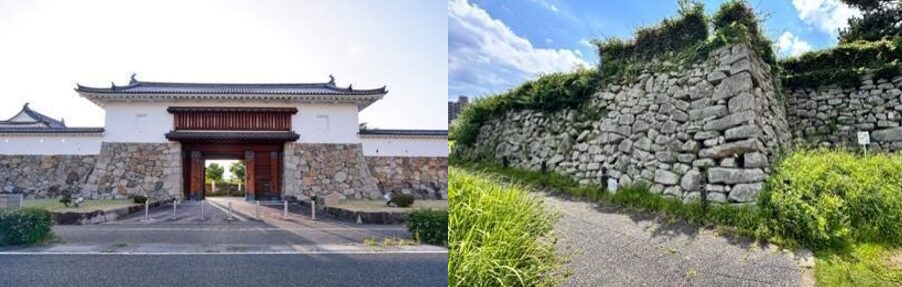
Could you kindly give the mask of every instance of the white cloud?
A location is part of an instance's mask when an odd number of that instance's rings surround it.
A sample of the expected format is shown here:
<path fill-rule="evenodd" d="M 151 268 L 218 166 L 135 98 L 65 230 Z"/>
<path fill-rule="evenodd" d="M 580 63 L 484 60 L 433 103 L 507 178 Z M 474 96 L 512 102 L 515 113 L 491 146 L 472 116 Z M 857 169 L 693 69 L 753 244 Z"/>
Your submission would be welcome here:
<path fill-rule="evenodd" d="M 448 56 L 449 96 L 467 95 L 474 96 L 506 90 L 540 74 L 573 70 L 577 67 L 590 65 L 573 50 L 565 49 L 544 49 L 536 48 L 526 39 L 516 34 L 502 22 L 491 17 L 485 10 L 465 0 L 450 0 L 448 4 Z"/>
<path fill-rule="evenodd" d="M 812 46 L 807 42 L 801 39 L 790 32 L 786 31 L 778 38 L 777 45 L 780 53 L 785 56 L 798 56 L 812 49 Z"/>
<path fill-rule="evenodd" d="M 862 14 L 858 9 L 850 7 L 836 0 L 793 0 L 792 3 L 798 13 L 799 18 L 808 24 L 814 26 L 821 31 L 835 35 L 839 29 L 847 27 L 849 18 Z"/>

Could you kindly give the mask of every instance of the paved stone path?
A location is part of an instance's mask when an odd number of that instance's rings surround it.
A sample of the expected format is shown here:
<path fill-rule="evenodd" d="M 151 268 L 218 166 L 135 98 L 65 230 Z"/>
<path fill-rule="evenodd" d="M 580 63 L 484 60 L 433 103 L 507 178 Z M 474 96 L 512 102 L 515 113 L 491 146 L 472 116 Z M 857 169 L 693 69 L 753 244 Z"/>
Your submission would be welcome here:
<path fill-rule="evenodd" d="M 562 217 L 555 227 L 559 252 L 570 258 L 565 268 L 571 274 L 565 281 L 565 286 L 800 286 L 803 272 L 794 255 L 775 247 L 758 245 L 746 239 L 718 236 L 715 231 L 683 223 L 668 223 L 648 215 L 628 211 L 615 207 L 542 195 L 550 208 L 561 213 Z"/>

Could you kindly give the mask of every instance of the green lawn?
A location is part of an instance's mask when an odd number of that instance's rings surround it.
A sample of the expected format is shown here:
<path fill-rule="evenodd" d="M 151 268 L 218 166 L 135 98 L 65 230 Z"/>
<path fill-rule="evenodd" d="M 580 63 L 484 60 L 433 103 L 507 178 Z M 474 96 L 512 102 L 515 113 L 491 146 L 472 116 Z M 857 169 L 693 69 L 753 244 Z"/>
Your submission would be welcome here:
<path fill-rule="evenodd" d="M 81 203 L 79 208 L 74 208 L 72 204 L 68 208 L 58 201 L 60 199 L 32 199 L 23 201 L 23 208 L 35 208 L 47 210 L 53 212 L 88 212 L 98 210 L 106 210 L 135 205 L 132 199 L 102 200 L 87 200 Z"/>
<path fill-rule="evenodd" d="M 403 208 L 392 206 L 386 206 L 385 201 L 377 200 L 348 200 L 342 201 L 337 205 L 335 207 L 356 211 L 369 211 L 367 212 L 380 211 L 394 212 L 401 211 L 411 211 L 417 209 L 425 209 L 448 210 L 448 200 L 432 200 L 416 199 L 411 207 Z"/>
<path fill-rule="evenodd" d="M 816 253 L 816 260 L 815 276 L 820 286 L 902 286 L 902 249 L 894 249 L 878 244 L 859 244 L 846 251 L 825 250 Z"/>

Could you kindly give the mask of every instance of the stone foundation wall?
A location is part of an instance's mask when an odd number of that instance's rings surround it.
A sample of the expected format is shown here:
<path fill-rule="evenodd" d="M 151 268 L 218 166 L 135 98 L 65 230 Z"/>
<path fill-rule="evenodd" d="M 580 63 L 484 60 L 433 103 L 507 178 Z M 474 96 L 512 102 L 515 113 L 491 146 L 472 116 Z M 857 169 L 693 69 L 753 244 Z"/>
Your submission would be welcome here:
<path fill-rule="evenodd" d="M 447 199 L 448 177 L 448 157 L 393 157 L 373 156 L 365 158 L 372 174 L 378 182 L 380 188 L 384 193 L 388 192 L 410 194 L 418 198 L 431 199 Z"/>
<path fill-rule="evenodd" d="M 299 198 L 307 198 L 313 195 L 323 195 L 333 192 L 338 192 L 343 198 L 362 199 L 379 199 L 382 195 L 364 157 L 361 144 L 316 144 L 286 143 L 284 153 L 283 196 L 295 196 Z"/>
<path fill-rule="evenodd" d="M 706 197 L 709 202 L 753 202 L 770 170 L 770 160 L 780 147 L 789 142 L 789 132 L 782 104 L 776 98 L 770 68 L 745 44 L 721 48 L 710 53 L 705 61 L 676 69 L 648 69 L 632 82 L 602 86 L 588 102 L 589 108 L 548 113 L 533 111 L 516 111 L 484 124 L 473 147 L 457 145 L 455 152 L 465 158 L 489 158 L 497 162 L 535 170 L 551 170 L 571 177 L 584 184 L 608 184 L 613 181 L 622 186 L 636 181 L 650 183 L 652 191 L 688 201 Z M 600 113 L 598 121 L 586 113 Z"/>
<path fill-rule="evenodd" d="M 89 177 L 81 194 L 87 198 L 102 199 L 111 199 L 126 198 L 131 195 L 146 195 L 155 198 L 183 197 L 182 188 L 182 167 L 180 143 L 117 143 L 103 142 L 95 164 L 94 171 Z"/>
<path fill-rule="evenodd" d="M 864 78 L 858 87 L 844 89 L 834 86 L 807 88 L 798 88 L 787 92 L 788 118 L 792 125 L 792 132 L 797 141 L 822 146 L 857 147 L 857 131 L 868 131 L 871 135 L 871 143 L 868 148 L 875 151 L 902 151 L 902 75 L 891 80 L 881 79 L 875 81 L 869 78 Z"/>
<path fill-rule="evenodd" d="M 58 198 L 66 194 L 75 195 L 81 194 L 88 179 L 92 172 L 96 158 L 96 155 L 0 155 L 0 187 L 4 193 L 22 193 L 25 199 L 46 198 Z"/>

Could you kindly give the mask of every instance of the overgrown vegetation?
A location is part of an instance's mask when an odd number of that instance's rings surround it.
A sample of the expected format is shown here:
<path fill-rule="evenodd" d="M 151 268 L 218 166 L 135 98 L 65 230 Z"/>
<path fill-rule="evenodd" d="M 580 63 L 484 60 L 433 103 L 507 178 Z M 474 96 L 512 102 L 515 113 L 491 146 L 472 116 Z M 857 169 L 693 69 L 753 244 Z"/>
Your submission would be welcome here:
<path fill-rule="evenodd" d="M 418 241 L 429 244 L 438 245 L 446 245 L 448 240 L 448 210 L 443 210 L 419 209 L 409 213 L 406 223 L 408 229 Z"/>
<path fill-rule="evenodd" d="M 848 28 L 840 31 L 839 40 L 840 44 L 834 48 L 809 53 L 782 61 L 781 66 L 787 72 L 783 82 L 786 87 L 793 88 L 826 86 L 834 84 L 844 88 L 857 87 L 864 76 L 873 75 L 875 80 L 882 79 L 891 79 L 902 74 L 902 2 L 895 0 L 841 0 L 845 3 L 863 11 L 862 16 L 850 18 Z"/>
<path fill-rule="evenodd" d="M 626 40 L 613 38 L 593 41 L 598 49 L 600 64 L 596 69 L 582 68 L 570 73 L 557 73 L 543 76 L 504 93 L 478 98 L 464 110 L 451 130 L 450 137 L 460 145 L 468 146 L 474 143 L 481 127 L 484 123 L 516 110 L 531 110 L 545 112 L 555 112 L 565 109 L 571 109 L 581 114 L 588 112 L 592 115 L 604 114 L 596 112 L 605 108 L 592 106 L 587 101 L 596 90 L 605 84 L 631 82 L 646 70 L 665 72 L 696 63 L 715 48 L 737 43 L 749 43 L 762 59 L 775 66 L 776 62 L 771 42 L 764 37 L 754 13 L 745 1 L 735 0 L 725 3 L 709 20 L 704 14 L 703 5 L 694 1 L 684 0 L 680 2 L 679 16 L 671 19 L 665 19 L 658 25 L 637 30 L 634 39 Z M 709 26 L 714 28 L 712 35 Z"/>
<path fill-rule="evenodd" d="M 556 218 L 548 213 L 542 201 L 529 194 L 523 186 L 501 184 L 496 178 L 480 173 L 449 167 L 449 206 L 452 211 L 449 221 L 449 247 L 448 262 L 449 286 L 543 286 L 553 284 L 558 279 L 553 273 L 561 260 L 554 255 L 553 238 L 548 237 L 552 229 L 552 225 Z"/>
<path fill-rule="evenodd" d="M 794 153 L 780 163 L 768 180 L 765 190 L 760 197 L 759 204 L 768 220 L 767 225 L 776 236 L 796 241 L 804 246 L 815 248 L 836 247 L 857 242 L 877 242 L 893 244 L 902 244 L 902 154 L 889 155 L 881 154 L 862 156 L 843 151 L 830 151 L 826 150 L 804 151 Z"/>
<path fill-rule="evenodd" d="M 15 210 L 0 210 L 0 246 L 41 243 L 51 239 L 53 235 L 51 229 L 53 223 L 51 213 L 43 209 L 29 208 Z"/>
<path fill-rule="evenodd" d="M 529 81 L 518 87 L 502 94 L 479 98 L 470 103 L 459 116 L 456 124 L 451 130 L 451 138 L 462 144 L 470 144 L 474 142 L 482 124 L 510 111 L 527 109 L 541 111 L 552 112 L 567 108 L 577 108 L 584 105 L 597 86 L 598 77 L 595 69 L 579 69 L 571 73 L 556 73 L 543 76 L 533 81 Z"/>
<path fill-rule="evenodd" d="M 896 262 L 902 258 L 902 249 L 893 252 L 891 248 L 881 244 L 866 243 L 854 246 L 842 251 L 826 250 L 817 252 L 815 275 L 818 286 L 902 286 L 902 265 L 902 261 Z M 900 257 L 895 259 L 894 255 Z"/>
<path fill-rule="evenodd" d="M 889 79 L 902 74 L 902 37 L 894 39 L 884 39 L 870 42 L 862 41 L 841 44 L 834 48 L 816 52 L 807 53 L 798 57 L 784 60 L 780 63 L 787 75 L 782 81 L 787 88 L 812 87 L 835 84 L 841 87 L 855 87 L 860 85 L 862 76 L 873 74 L 875 79 Z"/>

